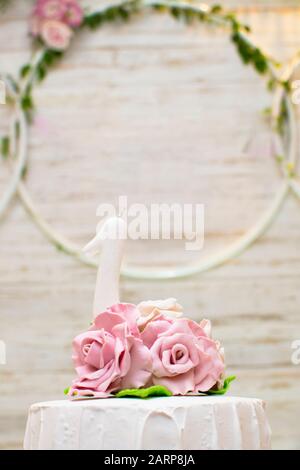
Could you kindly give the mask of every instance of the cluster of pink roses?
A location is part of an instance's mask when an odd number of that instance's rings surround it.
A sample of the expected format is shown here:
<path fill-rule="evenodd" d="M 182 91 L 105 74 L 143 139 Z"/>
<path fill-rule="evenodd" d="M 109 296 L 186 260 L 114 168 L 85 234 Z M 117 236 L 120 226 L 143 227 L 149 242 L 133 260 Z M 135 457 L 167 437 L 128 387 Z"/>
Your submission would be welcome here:
<path fill-rule="evenodd" d="M 81 25 L 83 18 L 83 11 L 77 0 L 37 0 L 33 13 L 31 21 L 31 34 L 35 37 L 41 38 L 48 47 L 55 50 L 63 51 L 69 46 L 71 38 L 73 34 L 73 30 Z"/>
<path fill-rule="evenodd" d="M 184 395 L 188 393 L 206 392 L 220 383 L 224 372 L 224 356 L 219 344 L 211 338 L 209 320 L 203 320 L 200 324 L 185 318 L 180 318 L 181 308 L 173 298 L 164 301 L 150 302 L 143 302 L 137 306 L 123 303 L 116 304 L 97 316 L 91 328 L 86 332 L 76 337 L 73 343 L 73 358 L 78 376 L 74 381 L 69 391 L 69 396 L 88 396 L 105 397 L 123 389 L 147 387 L 153 385 L 164 385 L 175 395 Z"/>

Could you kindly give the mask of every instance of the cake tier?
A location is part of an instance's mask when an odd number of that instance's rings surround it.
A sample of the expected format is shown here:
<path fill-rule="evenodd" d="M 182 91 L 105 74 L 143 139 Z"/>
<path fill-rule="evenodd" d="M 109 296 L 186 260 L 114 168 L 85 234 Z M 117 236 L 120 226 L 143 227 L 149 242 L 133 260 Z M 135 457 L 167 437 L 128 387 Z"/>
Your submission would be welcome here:
<path fill-rule="evenodd" d="M 94 449 L 115 450 L 124 449 L 136 450 L 140 449 L 163 450 L 244 449 L 270 449 L 270 430 L 266 416 L 264 403 L 258 399 L 216 396 L 191 397 L 161 397 L 144 400 L 133 398 L 120 398 L 74 401 L 56 401 L 34 404 L 30 409 L 24 444 L 24 449 Z"/>

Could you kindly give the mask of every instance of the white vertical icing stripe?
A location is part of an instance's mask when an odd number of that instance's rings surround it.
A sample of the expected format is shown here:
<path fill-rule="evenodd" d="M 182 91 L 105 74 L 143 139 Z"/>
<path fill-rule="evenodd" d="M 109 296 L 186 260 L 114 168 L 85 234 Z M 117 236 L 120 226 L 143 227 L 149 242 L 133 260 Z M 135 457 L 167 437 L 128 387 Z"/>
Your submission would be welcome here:
<path fill-rule="evenodd" d="M 237 405 L 239 411 L 241 431 L 242 440 L 242 448 L 245 450 L 251 449 L 256 450 L 260 450 L 260 433 L 256 432 L 259 425 L 256 413 L 256 402 L 251 403 L 250 406 L 246 405 L 246 404 L 242 402 Z"/>
<path fill-rule="evenodd" d="M 265 404 L 262 400 L 257 400 L 256 407 L 255 405 L 257 418 L 260 434 L 260 445 L 262 449 L 268 449 L 271 445 L 271 430 L 268 422 L 263 425 L 262 424 L 262 417 L 265 416 Z"/>
<path fill-rule="evenodd" d="M 103 418 L 101 409 L 82 408 L 80 428 L 79 432 L 79 436 L 78 449 L 80 446 L 82 450 L 92 450 L 101 446 L 103 439 L 103 435 L 105 431 L 103 425 Z"/>
<path fill-rule="evenodd" d="M 85 449 L 108 450 L 121 449 L 176 450 L 251 449 L 270 449 L 270 430 L 262 400 L 246 398 L 215 396 L 204 397 L 164 397 L 145 400 L 135 399 L 106 399 L 75 401 L 61 401 L 47 402 L 34 405 L 30 408 L 24 443 L 24 449 Z"/>
<path fill-rule="evenodd" d="M 161 450 L 165 449 L 174 450 L 179 450 L 181 441 L 181 433 L 173 414 L 169 412 L 160 410 L 153 410 L 144 421 L 142 429 L 142 437 L 141 441 L 142 445 L 142 449 L 150 450 L 152 449 Z"/>

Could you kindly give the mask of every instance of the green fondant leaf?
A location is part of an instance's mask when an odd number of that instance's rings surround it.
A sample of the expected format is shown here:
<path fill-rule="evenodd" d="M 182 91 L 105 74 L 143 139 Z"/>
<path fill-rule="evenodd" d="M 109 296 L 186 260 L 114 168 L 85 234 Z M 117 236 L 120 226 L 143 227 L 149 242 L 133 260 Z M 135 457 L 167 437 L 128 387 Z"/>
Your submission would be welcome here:
<path fill-rule="evenodd" d="M 236 376 L 230 376 L 226 378 L 225 377 L 224 383 L 222 388 L 218 390 L 210 390 L 207 392 L 205 392 L 209 395 L 224 395 L 228 390 L 231 382 L 236 379 Z"/>
<path fill-rule="evenodd" d="M 67 387 L 64 391 L 64 394 L 67 395 L 68 395 L 70 388 L 71 387 Z"/>
<path fill-rule="evenodd" d="M 140 398 L 144 399 L 152 397 L 171 396 L 172 396 L 172 393 L 165 387 L 160 385 L 157 385 L 146 388 L 134 389 L 125 389 L 118 392 L 115 396 L 118 398 L 129 397 L 133 397 Z"/>

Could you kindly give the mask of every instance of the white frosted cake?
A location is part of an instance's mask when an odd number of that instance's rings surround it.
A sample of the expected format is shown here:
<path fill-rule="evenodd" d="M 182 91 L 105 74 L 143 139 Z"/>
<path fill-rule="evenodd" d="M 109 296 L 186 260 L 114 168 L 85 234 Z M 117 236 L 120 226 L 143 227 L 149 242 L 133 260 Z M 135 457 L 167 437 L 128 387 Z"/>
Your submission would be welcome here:
<path fill-rule="evenodd" d="M 31 407 L 27 427 L 24 445 L 25 449 L 59 449 L 97 449 L 114 450 L 118 449 L 131 450 L 139 449 L 192 450 L 216 450 L 220 449 L 257 450 L 270 448 L 270 432 L 265 413 L 263 401 L 256 399 L 216 396 L 208 396 L 196 397 L 160 397 L 144 400 L 136 398 L 119 398 L 76 401 L 56 401 L 37 404 Z"/>
<path fill-rule="evenodd" d="M 224 351 L 219 342 L 212 338 L 210 321 L 204 319 L 198 323 L 185 316 L 181 307 L 174 298 L 163 300 L 141 302 L 137 305 L 119 302 L 119 286 L 118 286 L 125 227 L 121 218 L 108 219 L 102 229 L 87 246 L 86 251 L 95 252 L 102 244 L 101 261 L 96 286 L 93 323 L 87 330 L 76 337 L 73 342 L 73 360 L 77 375 L 72 384 L 65 392 L 68 396 L 67 400 L 39 403 L 30 408 L 24 443 L 24 449 L 57 449 L 138 450 L 143 449 L 160 450 L 249 449 L 270 449 L 270 431 L 263 402 L 258 399 L 231 397 L 225 396 L 233 377 L 225 377 Z M 118 235 L 112 238 L 113 228 Z"/>

